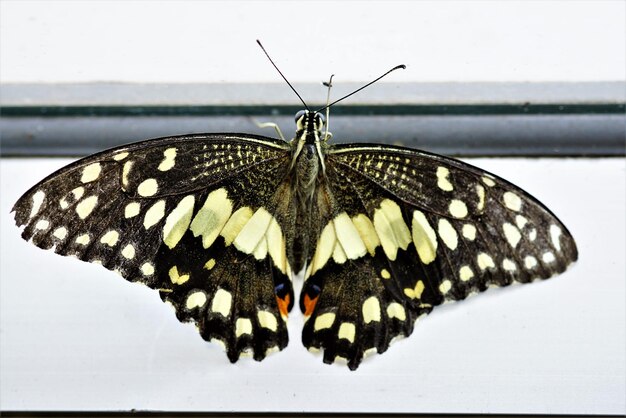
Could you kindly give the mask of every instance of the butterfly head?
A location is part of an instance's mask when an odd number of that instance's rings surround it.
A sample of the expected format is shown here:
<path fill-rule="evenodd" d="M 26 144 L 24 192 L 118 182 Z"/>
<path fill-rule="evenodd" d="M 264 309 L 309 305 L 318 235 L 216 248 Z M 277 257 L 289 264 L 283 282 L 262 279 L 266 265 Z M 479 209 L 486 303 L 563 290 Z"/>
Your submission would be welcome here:
<path fill-rule="evenodd" d="M 326 123 L 324 116 L 319 112 L 308 110 L 301 110 L 295 114 L 295 121 L 297 130 L 296 133 L 296 139 L 307 144 L 314 144 L 319 143 L 320 139 L 322 136 L 322 131 Z"/>

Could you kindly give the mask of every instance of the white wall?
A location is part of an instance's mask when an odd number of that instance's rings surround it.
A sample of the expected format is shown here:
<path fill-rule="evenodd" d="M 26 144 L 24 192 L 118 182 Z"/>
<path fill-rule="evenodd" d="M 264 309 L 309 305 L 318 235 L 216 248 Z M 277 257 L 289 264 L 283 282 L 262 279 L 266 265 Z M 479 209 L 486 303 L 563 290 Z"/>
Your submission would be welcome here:
<path fill-rule="evenodd" d="M 406 63 L 408 71 L 393 76 L 394 81 L 589 81 L 624 80 L 626 71 L 626 7 L 624 1 L 511 1 L 319 2 L 251 2 L 57 1 L 6 1 L 1 2 L 0 77 L 1 82 L 66 82 L 89 81 L 164 82 L 217 82 L 278 81 L 277 76 L 253 40 L 260 38 L 292 81 L 320 81 L 334 72 L 341 81 L 369 79 L 396 64 Z"/>

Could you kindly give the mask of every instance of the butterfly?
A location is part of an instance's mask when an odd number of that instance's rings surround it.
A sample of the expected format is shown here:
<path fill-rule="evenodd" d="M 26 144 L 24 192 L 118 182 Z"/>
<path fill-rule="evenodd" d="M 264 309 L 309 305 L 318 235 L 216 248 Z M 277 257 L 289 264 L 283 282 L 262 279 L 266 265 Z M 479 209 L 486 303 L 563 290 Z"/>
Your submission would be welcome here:
<path fill-rule="evenodd" d="M 132 282 L 140 282 L 157 291 L 164 302 L 172 305 L 180 322 L 195 322 L 202 338 L 222 345 L 231 363 L 246 355 L 259 361 L 288 345 L 286 319 L 296 301 L 291 280 L 301 271 L 305 278 L 298 305 L 306 319 L 301 342 L 312 351 L 322 350 L 325 364 L 342 359 L 354 371 L 368 353 L 384 353 L 395 338 L 410 336 L 417 320 L 445 302 L 458 301 L 489 288 L 546 279 L 562 272 L 577 259 L 576 243 L 564 225 L 544 205 L 516 186 L 492 174 L 458 160 L 399 146 L 368 144 L 333 144 L 326 129 L 327 120 L 320 110 L 316 111 L 306 108 L 295 116 L 296 134 L 291 141 L 249 134 L 229 133 L 192 134 L 154 139 L 117 147 L 83 158 L 48 176 L 25 193 L 13 206 L 16 224 L 23 228 L 22 237 L 39 247 L 101 265 Z"/>

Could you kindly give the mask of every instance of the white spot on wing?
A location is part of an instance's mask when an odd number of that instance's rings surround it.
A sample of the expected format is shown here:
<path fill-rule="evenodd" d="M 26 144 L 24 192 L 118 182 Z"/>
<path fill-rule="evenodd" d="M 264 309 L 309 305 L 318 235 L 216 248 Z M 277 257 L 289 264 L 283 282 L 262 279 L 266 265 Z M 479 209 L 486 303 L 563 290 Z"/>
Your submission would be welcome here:
<path fill-rule="evenodd" d="M 549 229 L 551 240 L 553 245 L 557 251 L 561 251 L 561 247 L 560 238 L 562 233 L 561 228 L 554 224 L 552 224 Z"/>
<path fill-rule="evenodd" d="M 148 276 L 154 274 L 154 266 L 150 263 L 146 262 L 140 268 L 143 275 Z"/>
<path fill-rule="evenodd" d="M 480 253 L 477 257 L 477 263 L 480 269 L 484 271 L 485 270 L 489 268 L 494 268 L 495 266 L 494 262 L 492 258 L 492 257 L 485 253 Z"/>
<path fill-rule="evenodd" d="M 118 232 L 114 230 L 110 230 L 101 238 L 100 242 L 104 244 L 108 245 L 112 247 L 116 244 L 119 238 L 119 234 Z"/>
<path fill-rule="evenodd" d="M 79 203 L 76 207 L 76 212 L 81 219 L 85 219 L 95 208 L 98 201 L 98 196 L 94 195 L 85 199 Z"/>
<path fill-rule="evenodd" d="M 452 226 L 448 220 L 441 218 L 438 223 L 438 231 L 440 237 L 448 248 L 452 250 L 456 250 L 458 243 L 458 236 L 455 229 Z"/>
<path fill-rule="evenodd" d="M 463 201 L 456 199 L 452 199 L 449 206 L 449 211 L 451 215 L 457 218 L 463 218 L 467 216 L 468 212 L 467 207 Z"/>
<path fill-rule="evenodd" d="M 127 244 L 122 251 L 122 255 L 126 258 L 129 259 L 133 259 L 135 255 L 135 249 L 132 244 Z"/>
<path fill-rule="evenodd" d="M 441 166 L 437 168 L 436 176 L 437 174 L 437 186 L 441 189 L 445 191 L 451 191 L 453 190 L 453 186 L 448 179 L 449 171 L 446 167 L 441 167 Z"/>
<path fill-rule="evenodd" d="M 265 311 L 258 311 L 257 316 L 259 323 L 261 327 L 269 329 L 274 332 L 277 331 L 277 320 L 275 316 L 271 312 Z"/>
<path fill-rule="evenodd" d="M 522 202 L 519 196 L 512 192 L 508 191 L 503 194 L 503 199 L 505 206 L 509 209 L 514 211 L 518 211 L 521 209 L 522 203 Z"/>
<path fill-rule="evenodd" d="M 551 252 L 545 252 L 542 256 L 542 261 L 543 259 L 544 263 L 552 263 L 555 261 L 555 257 L 553 253 Z"/>
<path fill-rule="evenodd" d="M 471 241 L 475 240 L 477 231 L 475 226 L 471 224 L 465 224 L 462 229 L 462 233 L 465 238 Z"/>
<path fill-rule="evenodd" d="M 58 227 L 53 233 L 53 235 L 57 238 L 62 240 L 63 239 L 67 236 L 68 231 L 67 230 L 65 227 Z"/>
<path fill-rule="evenodd" d="M 45 197 L 45 193 L 42 191 L 37 191 L 32 197 L 32 204 L 31 211 L 29 217 L 32 218 L 38 213 L 40 209 Z"/>
<path fill-rule="evenodd" d="M 465 265 L 460 268 L 459 273 L 460 280 L 465 282 L 470 280 L 473 276 L 474 278 L 474 273 L 470 267 L 466 265 Z"/>
<path fill-rule="evenodd" d="M 182 274 L 178 271 L 178 267 L 175 265 L 171 267 L 168 273 L 170 280 L 173 284 L 181 285 L 188 281 L 190 277 L 190 274 Z"/>
<path fill-rule="evenodd" d="M 441 282 L 439 286 L 439 291 L 444 295 L 448 293 L 451 289 L 452 288 L 452 284 L 450 280 L 445 280 Z"/>
<path fill-rule="evenodd" d="M 35 228 L 39 230 L 45 230 L 49 228 L 50 224 L 50 223 L 48 220 L 42 219 L 35 224 Z"/>
<path fill-rule="evenodd" d="M 366 324 L 373 322 L 379 322 L 381 318 L 380 304 L 377 298 L 372 296 L 367 299 L 363 302 L 362 309 L 363 319 Z"/>
<path fill-rule="evenodd" d="M 391 302 L 387 307 L 386 311 L 389 318 L 396 318 L 402 321 L 406 320 L 406 313 L 404 307 L 400 304 L 396 302 Z"/>
<path fill-rule="evenodd" d="M 525 267 L 528 269 L 532 269 L 538 265 L 536 258 L 532 256 L 526 256 L 524 260 Z"/>
<path fill-rule="evenodd" d="M 347 213 L 343 212 L 334 219 L 334 225 L 338 242 L 342 247 L 348 259 L 357 259 L 364 256 L 367 252 L 366 246 L 362 240 L 358 231 Z"/>
<path fill-rule="evenodd" d="M 188 195 L 182 199 L 174 209 L 170 213 L 166 219 L 163 229 L 163 241 L 170 249 L 174 248 L 182 238 L 188 228 L 192 218 L 195 200 L 194 195 Z"/>
<path fill-rule="evenodd" d="M 75 242 L 80 245 L 87 245 L 90 241 L 90 237 L 88 234 L 84 234 L 82 235 L 81 235 L 75 239 Z"/>
<path fill-rule="evenodd" d="M 91 182 L 97 179 L 101 172 L 101 167 L 100 163 L 94 163 L 84 167 L 82 172 L 81 181 L 82 183 L 86 183 Z"/>
<path fill-rule="evenodd" d="M 314 325 L 314 331 L 318 331 L 322 329 L 326 329 L 331 327 L 335 319 L 335 314 L 331 312 L 328 312 L 317 316 Z"/>
<path fill-rule="evenodd" d="M 153 178 L 149 178 L 140 183 L 137 189 L 139 195 L 144 197 L 148 197 L 152 196 L 156 194 L 158 190 L 158 185 L 157 180 Z"/>
<path fill-rule="evenodd" d="M 512 224 L 508 223 L 504 223 L 502 227 L 505 236 L 512 248 L 516 248 L 521 238 L 521 235 L 517 227 Z"/>
<path fill-rule="evenodd" d="M 351 343 L 353 343 L 355 338 L 356 333 L 356 329 L 354 323 L 345 322 L 340 325 L 340 327 L 338 331 L 338 339 L 345 339 L 349 341 Z"/>
<path fill-rule="evenodd" d="M 507 271 L 514 272 L 512 271 L 516 271 L 517 267 L 515 263 L 512 260 L 508 259 L 504 259 L 502 263 L 502 268 Z"/>
<path fill-rule="evenodd" d="M 231 308 L 232 302 L 232 294 L 224 289 L 218 289 L 213 299 L 211 307 L 211 311 L 221 314 L 224 317 L 228 317 Z"/>
<path fill-rule="evenodd" d="M 386 256 L 392 261 L 396 259 L 398 249 L 406 250 L 411 240 L 411 233 L 408 227 L 404 221 L 400 207 L 394 202 L 386 198 L 380 203 L 380 207 L 374 211 L 374 225 L 384 251 Z"/>
<path fill-rule="evenodd" d="M 235 331 L 235 333 L 237 338 L 241 336 L 242 335 L 247 334 L 251 335 L 252 333 L 252 324 L 250 319 L 246 318 L 238 318 L 236 322 Z"/>
<path fill-rule="evenodd" d="M 138 215 L 140 212 L 140 204 L 137 202 L 130 202 L 132 203 L 127 204 L 125 208 L 125 218 L 131 218 Z"/>
<path fill-rule="evenodd" d="M 146 212 L 144 219 L 143 225 L 146 230 L 157 224 L 165 215 L 165 200 L 159 200 L 150 207 Z"/>
<path fill-rule="evenodd" d="M 173 147 L 165 150 L 163 154 L 164 156 L 164 160 L 159 164 L 158 169 L 158 170 L 163 171 L 167 171 L 174 167 L 177 150 L 177 149 Z"/>
<path fill-rule="evenodd" d="M 412 238 L 419 257 L 423 264 L 430 264 L 435 258 L 438 244 L 436 234 L 434 230 L 430 225 L 423 212 L 417 210 L 413 212 L 412 229 Z"/>
<path fill-rule="evenodd" d="M 197 291 L 192 293 L 187 297 L 186 304 L 187 309 L 191 310 L 191 309 L 204 307 L 203 306 L 207 303 L 207 298 L 205 293 L 201 291 Z"/>

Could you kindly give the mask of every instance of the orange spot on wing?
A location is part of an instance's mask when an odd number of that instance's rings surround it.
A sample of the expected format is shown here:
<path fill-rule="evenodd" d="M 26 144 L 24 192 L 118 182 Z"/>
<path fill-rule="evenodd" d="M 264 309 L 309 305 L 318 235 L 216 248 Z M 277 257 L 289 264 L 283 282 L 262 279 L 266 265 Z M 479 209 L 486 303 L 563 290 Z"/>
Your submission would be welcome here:
<path fill-rule="evenodd" d="M 290 302 L 290 296 L 291 295 L 287 294 L 284 299 L 277 297 L 276 298 L 278 306 L 280 312 L 283 317 L 287 317 L 288 315 L 288 309 Z"/>
<path fill-rule="evenodd" d="M 304 294 L 304 302 L 305 310 L 304 315 L 309 317 L 312 313 L 315 307 L 318 297 L 311 299 L 308 294 Z"/>

